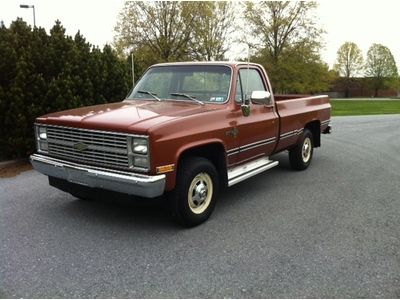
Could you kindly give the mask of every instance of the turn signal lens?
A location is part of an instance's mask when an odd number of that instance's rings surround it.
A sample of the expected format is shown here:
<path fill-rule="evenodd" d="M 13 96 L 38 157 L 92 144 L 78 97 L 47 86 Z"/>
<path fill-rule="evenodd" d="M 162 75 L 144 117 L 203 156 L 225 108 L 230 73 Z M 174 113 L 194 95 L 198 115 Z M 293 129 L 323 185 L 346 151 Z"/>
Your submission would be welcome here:
<path fill-rule="evenodd" d="M 174 164 L 169 164 L 171 165 L 160 166 L 156 168 L 157 175 L 158 174 L 160 174 L 174 171 Z"/>

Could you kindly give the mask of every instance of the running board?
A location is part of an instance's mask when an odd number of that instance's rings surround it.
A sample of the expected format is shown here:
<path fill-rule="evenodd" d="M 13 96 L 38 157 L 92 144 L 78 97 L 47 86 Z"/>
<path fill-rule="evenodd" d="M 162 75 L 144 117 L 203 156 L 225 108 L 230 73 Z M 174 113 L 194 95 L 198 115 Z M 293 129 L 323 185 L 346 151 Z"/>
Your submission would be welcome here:
<path fill-rule="evenodd" d="M 272 161 L 267 157 L 263 157 L 233 168 L 228 170 L 228 186 L 231 186 L 242 181 L 260 173 L 272 168 L 278 165 L 280 163 L 277 161 Z"/>

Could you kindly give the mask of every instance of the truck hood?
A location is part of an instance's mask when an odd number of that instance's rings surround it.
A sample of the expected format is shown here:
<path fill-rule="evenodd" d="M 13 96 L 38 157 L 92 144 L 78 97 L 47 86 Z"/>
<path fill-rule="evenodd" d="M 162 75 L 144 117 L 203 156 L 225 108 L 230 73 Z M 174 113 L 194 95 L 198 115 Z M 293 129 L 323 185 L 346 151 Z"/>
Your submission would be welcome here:
<path fill-rule="evenodd" d="M 139 100 L 131 101 L 127 100 L 122 102 L 85 107 L 58 112 L 45 115 L 37 119 L 38 122 L 54 125 L 76 127 L 111 131 L 128 132 L 145 132 L 153 126 L 179 118 L 215 109 L 215 105 L 209 105 L 201 106 L 197 103 L 170 101 L 165 101 L 161 102 L 155 101 L 145 101 Z"/>

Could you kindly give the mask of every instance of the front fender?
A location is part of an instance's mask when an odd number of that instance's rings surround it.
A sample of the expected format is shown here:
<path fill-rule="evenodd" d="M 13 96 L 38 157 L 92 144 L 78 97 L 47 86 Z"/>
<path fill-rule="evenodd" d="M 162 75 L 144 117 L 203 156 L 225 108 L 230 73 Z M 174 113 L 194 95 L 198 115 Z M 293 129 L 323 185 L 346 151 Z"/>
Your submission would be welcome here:
<path fill-rule="evenodd" d="M 175 167 L 173 172 L 167 173 L 166 182 L 166 190 L 169 191 L 175 188 L 177 172 L 181 158 L 186 155 L 192 153 L 200 156 L 202 148 L 206 149 L 210 146 L 215 145 L 222 147 L 224 154 L 226 160 L 226 149 L 225 145 L 223 141 L 216 138 L 212 138 L 210 139 L 198 140 L 179 146 L 175 153 L 174 162 Z M 205 157 L 206 155 L 208 153 L 205 153 Z"/>

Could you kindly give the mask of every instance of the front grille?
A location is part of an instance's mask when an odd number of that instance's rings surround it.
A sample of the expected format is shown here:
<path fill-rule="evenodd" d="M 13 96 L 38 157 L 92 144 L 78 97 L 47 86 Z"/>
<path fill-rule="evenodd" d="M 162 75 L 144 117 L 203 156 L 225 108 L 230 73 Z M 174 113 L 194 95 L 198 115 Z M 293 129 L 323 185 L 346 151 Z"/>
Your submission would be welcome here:
<path fill-rule="evenodd" d="M 81 129 L 65 127 L 57 127 L 49 126 L 47 129 L 47 135 L 49 155 L 75 162 L 82 162 L 88 165 L 111 167 L 122 169 L 129 169 L 127 142 L 127 136 L 123 134 Z"/>

